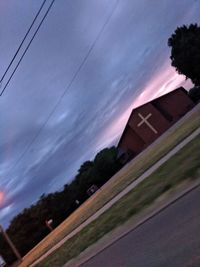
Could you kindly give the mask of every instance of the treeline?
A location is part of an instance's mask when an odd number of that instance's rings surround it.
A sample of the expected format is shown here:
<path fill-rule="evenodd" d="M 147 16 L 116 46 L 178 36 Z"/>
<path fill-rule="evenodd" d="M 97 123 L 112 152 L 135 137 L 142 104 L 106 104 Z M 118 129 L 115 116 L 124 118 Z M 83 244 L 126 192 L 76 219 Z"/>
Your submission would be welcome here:
<path fill-rule="evenodd" d="M 22 256 L 26 254 L 31 249 L 50 232 L 45 223 L 46 220 L 53 219 L 53 229 L 64 220 L 82 203 L 90 196 L 86 192 L 92 185 L 96 185 L 99 188 L 115 174 L 122 166 L 119 161 L 117 154 L 117 148 L 112 147 L 101 150 L 96 156 L 93 161 L 86 161 L 81 165 L 75 178 L 70 184 L 65 185 L 62 191 L 42 195 L 37 202 L 28 208 L 25 209 L 12 220 L 8 229 L 7 232 Z M 16 259 L 1 236 L 0 237 L 0 253 L 4 258 L 9 265 Z"/>
<path fill-rule="evenodd" d="M 113 147 L 111 148 L 106 148 L 97 154 L 93 161 L 87 161 L 83 163 L 78 171 L 78 173 L 72 183 L 65 185 L 62 191 L 57 192 L 46 195 L 42 195 L 38 201 L 29 208 L 25 209 L 12 220 L 8 229 L 7 232 L 17 247 L 22 256 L 24 255 L 50 232 L 45 223 L 46 220 L 53 219 L 53 227 L 57 226 L 65 219 L 82 203 L 89 197 L 87 193 L 88 188 L 95 184 L 99 188 L 108 180 L 122 167 L 117 156 L 117 149 Z M 175 67 L 177 72 L 184 75 L 194 83 L 194 87 L 189 91 L 189 95 L 197 104 L 200 100 L 200 26 L 196 24 L 190 24 L 189 26 L 183 25 L 182 27 L 178 27 L 169 39 L 168 44 L 171 49 L 171 54 L 172 66 Z M 8 264 L 12 263 L 15 259 L 7 245 L 0 235 L 0 253 L 4 257 Z"/>

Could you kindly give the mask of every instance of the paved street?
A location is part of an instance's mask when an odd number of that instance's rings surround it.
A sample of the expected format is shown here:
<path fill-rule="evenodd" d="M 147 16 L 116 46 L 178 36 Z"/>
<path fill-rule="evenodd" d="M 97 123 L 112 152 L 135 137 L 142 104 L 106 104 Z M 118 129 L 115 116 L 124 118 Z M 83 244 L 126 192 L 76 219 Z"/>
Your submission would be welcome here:
<path fill-rule="evenodd" d="M 186 267 L 189 263 L 197 258 L 200 254 L 200 187 L 197 188 L 150 220 L 135 230 L 131 231 L 129 234 L 122 238 L 106 249 L 87 262 L 81 265 L 81 267 Z"/>
<path fill-rule="evenodd" d="M 60 247 L 68 240 L 79 232 L 86 226 L 92 222 L 96 219 L 107 210 L 120 199 L 124 196 L 134 188 L 140 183 L 146 179 L 163 164 L 179 151 L 192 140 L 200 134 L 200 127 L 187 137 L 164 156 L 154 164 L 139 177 L 129 185 L 117 195 L 107 203 L 95 213 L 69 234 L 54 246 L 33 263 L 29 266 L 32 267 L 34 266 L 48 256 L 53 252 Z M 82 205 L 86 205 L 87 201 L 86 202 Z M 91 197 L 90 202 L 92 198 L 92 197 L 96 196 L 95 195 Z"/>

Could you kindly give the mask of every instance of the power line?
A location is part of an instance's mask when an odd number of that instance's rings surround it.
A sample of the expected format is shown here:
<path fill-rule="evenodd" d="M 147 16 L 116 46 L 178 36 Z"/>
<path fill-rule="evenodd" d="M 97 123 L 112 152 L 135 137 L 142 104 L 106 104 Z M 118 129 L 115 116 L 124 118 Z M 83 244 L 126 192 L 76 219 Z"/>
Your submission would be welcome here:
<path fill-rule="evenodd" d="M 24 151 L 19 158 L 10 171 L 16 167 L 33 144 L 34 144 L 38 137 L 49 121 L 51 117 L 64 97 L 65 95 L 68 91 L 78 75 L 80 71 L 86 62 L 89 56 L 94 48 L 96 44 L 100 38 L 104 30 L 110 21 L 118 5 L 119 1 L 120 0 L 117 0 L 112 10 L 102 27 L 97 36 L 91 45 L 88 51 L 83 59 L 81 63 L 72 77 L 72 78 L 68 85 L 56 103 L 52 110 L 49 114 L 43 125 L 42 125 L 37 133 L 32 140 L 27 146 Z"/>
<path fill-rule="evenodd" d="M 12 59 L 1 78 L 0 83 L 1 84 L 3 80 L 11 66 L 16 57 L 25 41 L 33 26 L 45 4 L 47 0 L 44 0 L 39 9 L 35 17 L 27 31 L 19 46 L 14 55 Z"/>
<path fill-rule="evenodd" d="M 19 60 L 10 77 L 4 87 L 0 94 L 1 97 L 2 95 L 10 82 L 12 78 L 19 66 L 21 62 L 28 50 L 35 37 L 38 32 L 44 21 L 51 9 L 55 1 L 56 0 L 52 0 L 52 1 L 44 15 L 42 19 L 35 32 L 27 46 Z"/>

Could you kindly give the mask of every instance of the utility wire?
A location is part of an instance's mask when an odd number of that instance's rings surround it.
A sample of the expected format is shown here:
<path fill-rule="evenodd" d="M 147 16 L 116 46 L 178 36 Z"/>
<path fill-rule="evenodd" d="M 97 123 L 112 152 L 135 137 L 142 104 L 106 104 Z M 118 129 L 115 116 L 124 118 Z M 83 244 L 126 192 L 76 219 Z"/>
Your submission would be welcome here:
<path fill-rule="evenodd" d="M 39 9 L 35 17 L 27 31 L 24 37 L 15 53 L 12 59 L 1 78 L 0 83 L 1 84 L 3 80 L 11 66 L 16 57 L 25 41 L 32 28 L 35 23 L 35 22 L 37 19 L 47 0 L 44 0 Z"/>
<path fill-rule="evenodd" d="M 104 30 L 110 21 L 118 5 L 119 1 L 120 0 L 117 0 L 112 10 L 102 27 L 97 36 L 91 45 L 88 51 L 83 59 L 81 63 L 72 77 L 72 78 L 68 85 L 57 101 L 52 110 L 49 114 L 43 125 L 42 125 L 37 133 L 33 138 L 32 140 L 27 146 L 24 151 L 21 155 L 17 161 L 13 166 L 10 171 L 16 167 L 33 144 L 34 144 L 38 137 L 49 121 L 51 117 L 64 97 L 67 92 L 68 91 L 78 75 L 80 71 L 83 67 L 96 44 L 100 38 Z"/>
<path fill-rule="evenodd" d="M 19 66 L 24 57 L 28 50 L 35 37 L 38 32 L 44 21 L 51 9 L 55 1 L 56 0 L 52 0 L 52 1 L 44 15 L 33 36 L 32 37 L 23 53 L 19 60 L 10 77 L 4 87 L 0 94 L 0 96 L 2 96 L 5 90 L 9 84 L 12 78 Z M 44 3 L 46 0 L 43 2 Z"/>

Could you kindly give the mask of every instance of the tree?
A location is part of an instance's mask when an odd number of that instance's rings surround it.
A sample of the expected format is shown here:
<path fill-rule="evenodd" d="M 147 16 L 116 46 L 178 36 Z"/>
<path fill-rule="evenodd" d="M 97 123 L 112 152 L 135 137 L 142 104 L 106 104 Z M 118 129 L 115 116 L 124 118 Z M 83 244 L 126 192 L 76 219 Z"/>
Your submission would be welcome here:
<path fill-rule="evenodd" d="M 200 102 L 200 85 L 199 87 L 195 86 L 197 87 L 192 87 L 194 88 L 190 89 L 189 94 L 190 98 L 196 103 Z"/>
<path fill-rule="evenodd" d="M 87 161 L 83 163 L 80 167 L 78 171 L 79 174 L 81 174 L 87 171 L 93 167 L 94 165 L 95 164 L 91 161 Z"/>
<path fill-rule="evenodd" d="M 170 57 L 172 61 L 171 63 L 173 67 L 175 67 L 179 74 L 182 74 L 186 76 L 186 78 L 190 78 L 195 85 L 200 85 L 200 27 L 196 24 L 192 24 L 188 26 L 184 25 L 182 27 L 178 27 L 172 35 L 168 40 L 168 46 L 171 47 L 171 55 Z"/>
<path fill-rule="evenodd" d="M 118 160 L 118 152 L 116 147 L 110 147 L 102 150 L 98 153 L 93 161 L 85 161 L 80 167 L 76 176 L 70 184 L 64 185 L 63 190 L 52 193 L 41 195 L 37 202 L 22 211 L 16 216 L 12 220 L 7 230 L 7 232 L 16 246 L 22 256 L 23 256 L 48 234 L 49 234 L 49 230 L 46 226 L 45 221 L 53 218 L 53 228 L 57 226 L 73 212 L 77 207 L 76 200 L 79 200 L 81 204 L 89 197 L 87 193 L 88 188 L 96 184 L 99 188 L 118 171 L 122 167 Z M 16 259 L 12 254 L 11 250 L 9 250 L 1 235 L 0 236 L 0 242 L 1 254 L 8 262 L 10 264 Z"/>
<path fill-rule="evenodd" d="M 122 167 L 118 160 L 118 151 L 116 147 L 112 147 L 110 148 L 106 148 L 100 151 L 96 156 L 94 160 L 94 164 L 101 175 L 102 179 L 104 182 L 111 178 L 118 170 Z"/>

